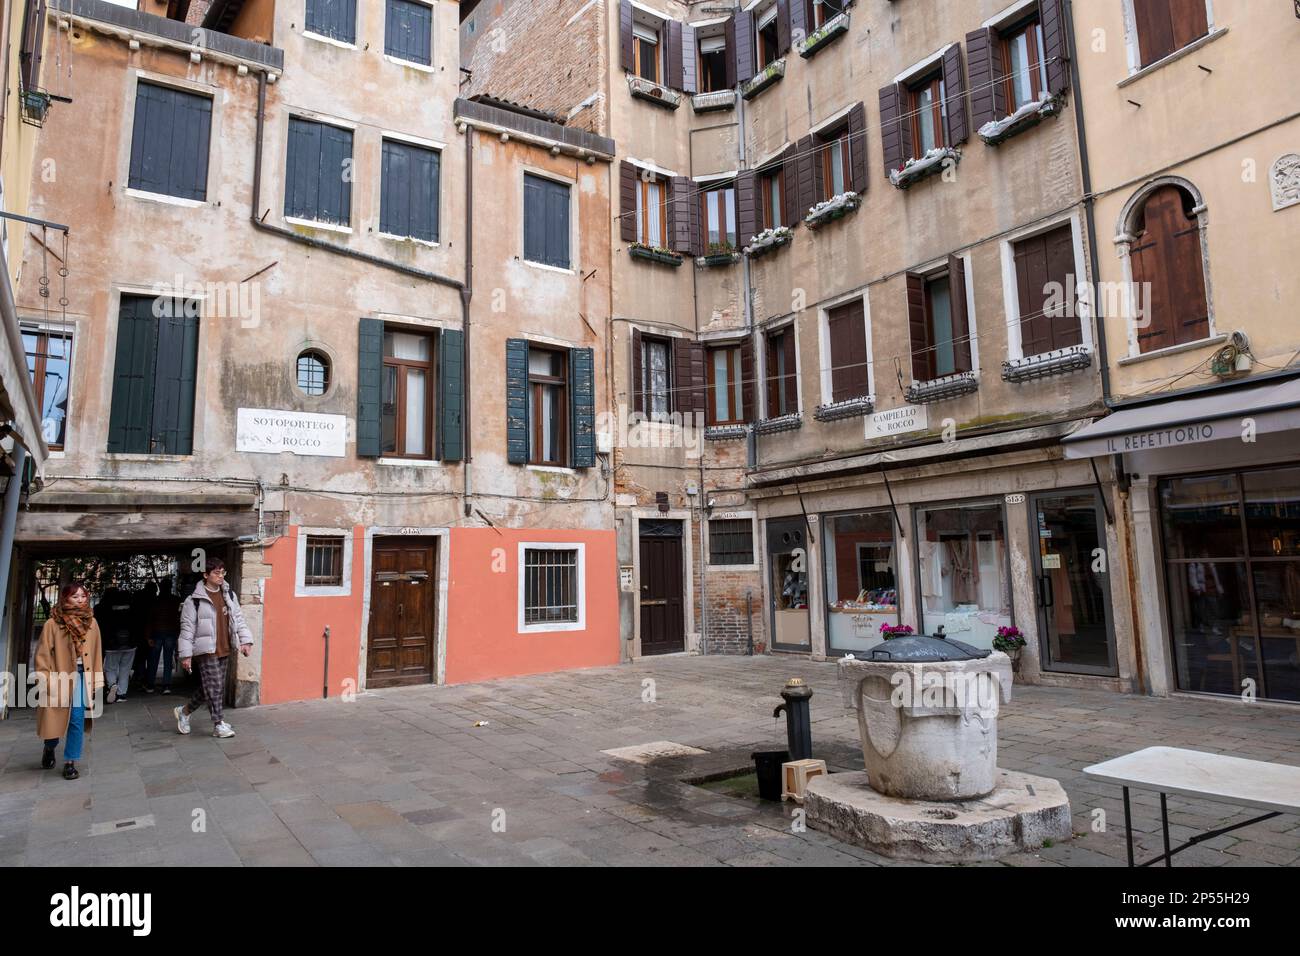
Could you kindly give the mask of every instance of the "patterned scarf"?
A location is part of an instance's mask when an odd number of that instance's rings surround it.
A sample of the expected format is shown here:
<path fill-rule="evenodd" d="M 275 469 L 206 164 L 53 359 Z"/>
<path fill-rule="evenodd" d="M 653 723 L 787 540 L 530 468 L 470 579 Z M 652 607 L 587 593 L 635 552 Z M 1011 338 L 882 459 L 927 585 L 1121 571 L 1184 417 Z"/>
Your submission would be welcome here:
<path fill-rule="evenodd" d="M 88 603 L 80 607 L 60 606 L 52 612 L 51 617 L 65 632 L 68 637 L 76 658 L 80 659 L 83 653 L 87 633 L 94 619 L 92 607 Z"/>

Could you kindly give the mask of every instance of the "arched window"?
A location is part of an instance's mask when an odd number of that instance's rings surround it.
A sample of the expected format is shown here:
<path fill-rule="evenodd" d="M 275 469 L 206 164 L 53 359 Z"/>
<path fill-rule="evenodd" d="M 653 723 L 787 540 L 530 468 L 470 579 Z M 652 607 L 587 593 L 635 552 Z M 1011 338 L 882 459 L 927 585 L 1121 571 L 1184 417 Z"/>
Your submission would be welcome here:
<path fill-rule="evenodd" d="M 1196 200 L 1188 190 L 1178 185 L 1166 184 L 1152 191 L 1135 210 L 1130 221 L 1132 275 L 1141 312 L 1136 331 L 1139 351 L 1143 353 L 1200 340 L 1209 336 L 1209 309 L 1207 300 L 1201 227 Z"/>

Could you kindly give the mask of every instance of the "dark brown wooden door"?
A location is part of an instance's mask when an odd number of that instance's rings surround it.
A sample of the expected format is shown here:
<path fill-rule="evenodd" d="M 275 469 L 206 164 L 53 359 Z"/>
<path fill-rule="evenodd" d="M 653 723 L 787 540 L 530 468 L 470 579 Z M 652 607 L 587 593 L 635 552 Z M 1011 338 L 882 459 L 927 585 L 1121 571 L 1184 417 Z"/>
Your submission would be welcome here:
<path fill-rule="evenodd" d="M 640 595 L 641 655 L 646 656 L 685 651 L 683 596 L 683 564 L 681 522 L 655 522 L 655 531 L 664 533 L 640 534 Z M 672 534 L 674 524 L 677 534 Z"/>
<path fill-rule="evenodd" d="M 367 654 L 367 686 L 376 688 L 432 682 L 434 665 L 436 562 L 435 544 L 421 541 L 382 541 L 374 545 L 369 636 Z"/>

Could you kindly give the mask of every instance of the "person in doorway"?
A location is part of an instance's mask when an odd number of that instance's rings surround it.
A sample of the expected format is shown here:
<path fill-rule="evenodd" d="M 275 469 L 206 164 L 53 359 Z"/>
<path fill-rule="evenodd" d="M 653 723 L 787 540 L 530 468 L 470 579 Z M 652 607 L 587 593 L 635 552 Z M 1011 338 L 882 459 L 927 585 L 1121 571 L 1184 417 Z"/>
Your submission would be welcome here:
<path fill-rule="evenodd" d="M 214 725 L 213 737 L 234 737 L 234 731 L 223 717 L 223 701 L 229 655 L 236 644 L 245 657 L 250 653 L 253 640 L 236 599 L 225 579 L 225 564 L 220 558 L 212 557 L 207 560 L 203 578 L 182 605 L 178 649 L 182 668 L 188 673 L 197 666 L 200 680 L 199 687 L 189 702 L 174 709 L 178 733 L 190 734 L 190 717 L 206 700 Z"/>
<path fill-rule="evenodd" d="M 163 665 L 163 678 L 162 695 L 171 694 L 173 663 L 177 649 L 179 611 L 172 591 L 171 578 L 161 581 L 158 595 L 150 609 L 147 624 L 149 635 L 149 658 L 144 693 L 153 694 L 160 658 Z"/>
<path fill-rule="evenodd" d="M 89 593 L 79 581 L 62 588 L 58 604 L 43 627 L 34 658 L 35 669 L 42 692 L 37 714 L 37 732 L 44 744 L 41 768 L 50 769 L 56 764 L 55 750 L 61 738 L 65 738 L 63 777 L 70 780 L 80 776 L 75 763 L 82 758 L 84 738 L 90 724 L 86 711 L 87 706 L 103 688 L 105 680 L 100 630 L 90 605 Z"/>
<path fill-rule="evenodd" d="M 158 585 L 151 580 L 140 590 L 133 593 L 132 600 L 132 631 L 135 638 L 136 655 L 134 659 L 133 680 L 137 689 L 143 690 L 154 682 L 148 671 L 153 643 L 150 622 L 158 596 Z M 157 658 L 153 656 L 153 661 L 156 667 Z"/>
<path fill-rule="evenodd" d="M 132 632 L 132 610 L 129 594 L 113 585 L 105 593 L 94 611 L 102 639 L 107 692 L 106 703 L 111 704 L 127 698 L 132 665 L 135 655 L 135 638 Z"/>

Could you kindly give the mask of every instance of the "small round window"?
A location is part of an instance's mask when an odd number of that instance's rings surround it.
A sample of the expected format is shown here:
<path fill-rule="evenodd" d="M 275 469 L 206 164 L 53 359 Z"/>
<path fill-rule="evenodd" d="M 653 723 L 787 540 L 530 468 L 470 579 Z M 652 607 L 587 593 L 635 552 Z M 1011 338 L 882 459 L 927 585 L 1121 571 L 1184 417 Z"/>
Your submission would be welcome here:
<path fill-rule="evenodd" d="M 330 375 L 330 359 L 323 353 L 316 350 L 306 350 L 297 357 L 297 385 L 305 394 L 313 396 L 323 395 L 328 390 Z"/>

